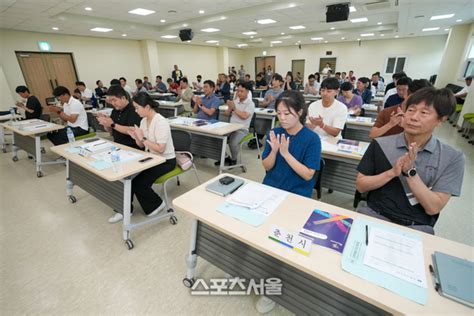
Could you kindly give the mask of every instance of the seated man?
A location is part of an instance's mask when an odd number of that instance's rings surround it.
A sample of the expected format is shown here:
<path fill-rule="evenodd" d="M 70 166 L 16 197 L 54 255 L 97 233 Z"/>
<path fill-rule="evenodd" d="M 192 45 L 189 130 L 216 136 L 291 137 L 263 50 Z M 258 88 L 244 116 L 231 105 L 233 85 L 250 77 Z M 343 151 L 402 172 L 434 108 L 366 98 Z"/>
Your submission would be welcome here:
<path fill-rule="evenodd" d="M 196 77 L 197 81 L 193 82 L 193 89 L 195 89 L 197 93 L 198 93 L 202 92 L 203 88 L 202 77 L 201 75 L 197 75 Z"/>
<path fill-rule="evenodd" d="M 219 84 L 217 85 L 215 90 L 217 95 L 222 96 L 224 102 L 227 102 L 227 100 L 231 99 L 231 86 L 229 82 L 229 78 L 226 74 L 222 73 L 221 72 L 218 76 L 218 80 Z"/>
<path fill-rule="evenodd" d="M 353 93 L 360 96 L 362 98 L 363 104 L 370 104 L 371 102 L 372 97 L 372 93 L 369 86 L 370 85 L 370 81 L 368 78 L 364 77 L 360 77 L 357 81 L 356 85 L 356 89 L 353 90 Z"/>
<path fill-rule="evenodd" d="M 125 91 L 131 96 L 133 95 L 133 91 L 131 87 L 127 85 L 127 81 L 125 77 L 121 77 L 119 78 L 120 84 Z"/>
<path fill-rule="evenodd" d="M 384 81 L 381 81 L 379 76 L 378 73 L 374 73 L 372 76 L 371 84 L 371 88 L 372 94 L 374 97 L 377 93 L 382 92 L 382 94 L 385 90 L 385 86 L 383 82 Z"/>
<path fill-rule="evenodd" d="M 434 234 L 433 228 L 442 210 L 452 196 L 460 196 L 464 170 L 464 157 L 463 153 L 439 141 L 433 134 L 434 129 L 447 119 L 454 111 L 455 99 L 451 91 L 447 89 L 437 89 L 430 87 L 419 90 L 411 95 L 406 102 L 407 109 L 404 120 L 404 132 L 396 135 L 377 138 L 369 146 L 357 168 L 358 172 L 356 185 L 358 192 L 368 192 L 367 206 L 362 206 L 357 209 L 361 213 L 429 233 Z"/>
<path fill-rule="evenodd" d="M 67 127 L 71 128 L 75 137 L 87 134 L 89 127 L 86 112 L 82 103 L 78 100 L 71 96 L 70 92 L 66 87 L 58 86 L 53 91 L 53 95 L 62 103 L 62 107 L 54 105 L 48 106 L 49 111 L 52 112 L 57 113 L 62 120 L 67 122 Z M 67 132 L 67 128 L 64 128 L 57 131 L 54 131 L 47 134 L 48 139 L 55 145 L 60 145 L 68 142 Z"/>
<path fill-rule="evenodd" d="M 392 79 L 393 81 L 387 85 L 386 85 L 385 89 L 385 93 L 382 105 L 385 104 L 386 100 L 392 95 L 396 94 L 396 84 L 398 80 L 404 77 L 407 77 L 406 73 L 402 71 L 403 72 L 395 73 L 392 75 Z"/>
<path fill-rule="evenodd" d="M 400 104 L 408 97 L 408 90 L 409 86 L 411 83 L 411 79 L 407 77 L 404 77 L 397 80 L 396 89 L 396 94 L 393 95 L 388 98 L 384 104 L 384 108 L 386 108 Z"/>
<path fill-rule="evenodd" d="M 310 104 L 308 108 L 308 117 L 306 126 L 318 134 L 321 138 L 330 137 L 341 138 L 341 132 L 343 129 L 347 119 L 348 111 L 346 105 L 335 99 L 339 92 L 339 81 L 333 77 L 324 79 L 321 85 L 320 94 L 321 92 L 321 99 Z"/>
<path fill-rule="evenodd" d="M 16 106 L 23 109 L 25 112 L 25 119 L 40 119 L 42 112 L 42 107 L 40 102 L 35 96 L 31 95 L 29 89 L 25 86 L 18 86 L 15 91 L 24 99 L 26 100 L 26 103 L 22 102 L 16 102 Z"/>
<path fill-rule="evenodd" d="M 189 87 L 188 82 L 188 78 L 184 77 L 180 79 L 179 83 L 180 85 L 177 91 L 178 93 L 178 97 L 183 103 L 184 110 L 188 112 L 192 112 L 191 101 L 194 95 L 193 90 Z"/>
<path fill-rule="evenodd" d="M 87 88 L 84 82 L 80 81 L 77 81 L 76 84 L 76 88 L 79 90 L 81 95 L 80 100 L 84 102 L 89 102 L 93 96 L 93 94 L 92 90 Z"/>
<path fill-rule="evenodd" d="M 403 132 L 403 117 L 406 110 L 406 101 L 401 103 L 401 104 L 384 109 L 380 112 L 379 112 L 375 122 L 369 134 L 369 137 L 373 138 L 392 135 L 397 134 Z M 413 93 L 422 88 L 431 87 L 431 84 L 425 79 L 418 79 L 420 80 L 415 80 L 410 84 L 408 93 L 409 95 Z"/>
<path fill-rule="evenodd" d="M 169 78 L 167 79 L 168 87 L 168 91 L 166 92 L 172 93 L 176 95 L 177 95 L 177 89 L 179 88 L 179 84 L 178 83 L 173 81 L 173 79 Z"/>
<path fill-rule="evenodd" d="M 471 85 L 472 81 L 472 76 L 469 76 L 465 78 L 465 80 L 466 86 L 460 91 L 455 94 L 457 104 L 464 104 L 466 97 L 468 93 L 469 87 Z"/>
<path fill-rule="evenodd" d="M 149 78 L 146 76 L 144 76 L 143 79 L 143 85 L 147 91 L 152 90 L 153 90 L 153 87 L 151 82 L 149 82 Z"/>
<path fill-rule="evenodd" d="M 95 93 L 97 97 L 98 98 L 105 97 L 107 93 L 107 88 L 103 86 L 103 84 L 101 80 L 97 80 L 96 83 L 97 87 L 95 89 Z"/>
<path fill-rule="evenodd" d="M 261 73 L 258 73 L 256 77 L 255 86 L 256 89 L 266 89 L 268 88 L 268 84 L 264 77 L 265 76 Z"/>
<path fill-rule="evenodd" d="M 107 103 L 111 104 L 114 108 L 111 113 L 110 117 L 105 114 L 97 114 L 97 119 L 100 125 L 104 126 L 105 130 L 112 133 L 113 139 L 116 142 L 131 147 L 139 149 L 139 148 L 134 139 L 130 136 L 128 132 L 133 129 L 134 125 L 139 126 L 141 121 L 140 117 L 136 112 L 131 99 L 129 99 L 127 92 L 119 85 L 112 85 L 107 92 Z"/>
<path fill-rule="evenodd" d="M 312 74 L 308 76 L 308 81 L 305 85 L 303 94 L 308 94 L 315 95 L 315 96 L 319 94 L 320 84 L 317 82 L 315 77 L 314 74 Z"/>
<path fill-rule="evenodd" d="M 220 107 L 221 102 L 214 92 L 215 87 L 215 83 L 211 80 L 205 80 L 203 86 L 204 96 L 194 96 L 193 100 L 195 104 L 193 109 L 193 113 L 197 113 L 197 119 L 205 119 L 207 120 L 212 119 L 217 119 L 218 111 L 219 105 Z"/>
<path fill-rule="evenodd" d="M 249 132 L 249 128 L 255 109 L 255 105 L 252 99 L 252 86 L 250 82 L 237 82 L 236 98 L 233 100 L 228 100 L 227 103 L 228 109 L 225 114 L 230 117 L 230 123 L 242 124 L 245 127 L 230 134 L 229 139 L 229 146 L 231 154 L 231 157 L 227 157 L 225 163 L 231 165 L 235 165 L 237 162 L 238 155 L 240 151 L 240 142 Z M 216 161 L 215 165 L 220 165 L 220 161 Z"/>
<path fill-rule="evenodd" d="M 156 81 L 155 91 L 159 93 L 163 93 L 167 92 L 167 88 L 165 83 L 162 80 L 162 76 L 157 74 L 155 83 Z"/>
<path fill-rule="evenodd" d="M 133 95 L 136 95 L 141 92 L 147 92 L 147 90 L 143 84 L 143 81 L 139 78 L 135 80 L 136 88 L 133 92 Z"/>
<path fill-rule="evenodd" d="M 277 73 L 273 75 L 272 80 L 272 88 L 266 91 L 264 98 L 264 99 L 260 104 L 261 107 L 272 109 L 275 109 L 275 102 L 279 95 L 284 91 L 282 87 L 283 83 L 284 83 L 283 79 L 281 75 Z"/>

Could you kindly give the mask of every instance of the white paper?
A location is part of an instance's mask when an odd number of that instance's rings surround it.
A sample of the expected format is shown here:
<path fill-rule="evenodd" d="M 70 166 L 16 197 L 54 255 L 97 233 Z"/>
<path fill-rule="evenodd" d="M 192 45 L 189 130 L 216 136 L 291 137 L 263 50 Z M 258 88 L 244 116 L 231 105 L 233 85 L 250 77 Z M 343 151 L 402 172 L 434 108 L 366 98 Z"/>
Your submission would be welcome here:
<path fill-rule="evenodd" d="M 421 240 L 418 240 L 395 233 L 374 227 L 369 227 L 369 236 L 368 245 L 364 257 L 364 264 L 373 268 L 384 272 L 421 287 L 427 288 L 426 277 L 424 267 L 423 249 Z"/>
<path fill-rule="evenodd" d="M 215 122 L 215 123 L 199 126 L 200 128 L 205 129 L 215 129 L 227 126 L 229 124 L 225 122 Z"/>
<path fill-rule="evenodd" d="M 132 151 L 120 150 L 115 152 L 119 155 L 120 162 L 124 162 L 134 160 L 136 160 L 144 156 L 142 154 Z M 102 160 L 111 163 L 111 152 L 107 151 L 107 152 L 98 153 L 91 156 L 91 158 L 95 159 L 96 160 Z"/>

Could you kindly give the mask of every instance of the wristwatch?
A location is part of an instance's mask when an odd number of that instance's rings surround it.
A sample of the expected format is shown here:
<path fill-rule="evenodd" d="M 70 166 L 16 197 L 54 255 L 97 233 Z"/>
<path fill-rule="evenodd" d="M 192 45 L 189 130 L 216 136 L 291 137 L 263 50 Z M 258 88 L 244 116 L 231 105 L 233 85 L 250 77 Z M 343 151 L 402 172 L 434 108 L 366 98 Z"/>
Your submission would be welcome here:
<path fill-rule="evenodd" d="M 147 139 L 148 138 L 144 137 L 141 139 L 141 143 L 145 143 L 143 142 L 147 140 Z"/>
<path fill-rule="evenodd" d="M 413 177 L 417 175 L 417 172 L 416 167 L 413 167 L 408 170 L 407 171 L 406 173 L 402 171 L 402 175 L 406 177 L 411 177 L 409 178 Z"/>
<path fill-rule="evenodd" d="M 116 125 L 117 124 L 113 123 L 110 125 L 112 129 L 114 129 Z"/>

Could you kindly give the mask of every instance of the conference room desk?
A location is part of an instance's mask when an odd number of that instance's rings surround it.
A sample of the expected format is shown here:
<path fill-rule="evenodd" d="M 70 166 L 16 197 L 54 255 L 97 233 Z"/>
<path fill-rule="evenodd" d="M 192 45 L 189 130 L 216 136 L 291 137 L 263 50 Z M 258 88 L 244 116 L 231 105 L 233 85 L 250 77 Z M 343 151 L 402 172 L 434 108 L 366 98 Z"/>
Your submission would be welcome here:
<path fill-rule="evenodd" d="M 260 108 L 255 108 L 255 115 L 256 115 L 254 123 L 254 129 L 257 134 L 266 135 L 269 131 L 275 127 L 276 118 L 277 116 L 276 111 L 272 109 Z M 220 113 L 219 114 L 219 120 L 225 122 L 229 122 L 231 117 L 224 115 L 225 111 L 227 111 L 228 107 L 227 105 L 221 105 L 219 108 Z"/>
<path fill-rule="evenodd" d="M 175 102 L 173 101 L 160 100 L 154 102 L 158 102 L 159 105 L 157 111 L 159 113 L 164 117 L 166 118 L 171 117 L 178 116 L 178 114 L 182 112 L 183 107 L 183 103 L 181 100 Z"/>
<path fill-rule="evenodd" d="M 171 97 L 175 95 L 172 93 L 166 93 L 152 92 L 148 92 L 148 93 L 153 99 L 162 100 L 169 100 L 170 96 Z"/>
<path fill-rule="evenodd" d="M 5 136 L 4 127 L 2 126 L 0 126 L 0 143 L 3 153 L 6 153 L 6 145 L 8 145 L 5 140 Z M 0 122 L 4 122 L 9 121 L 13 119 L 20 119 L 23 117 L 20 115 L 16 114 L 13 116 L 10 114 L 6 115 L 1 115 L 0 118 Z"/>
<path fill-rule="evenodd" d="M 98 120 L 96 116 L 99 114 L 103 114 L 109 116 L 110 116 L 113 110 L 113 108 L 108 108 L 107 107 L 100 109 L 96 109 L 86 110 L 88 122 L 90 127 L 95 131 L 101 131 L 105 132 L 107 130 L 101 125 L 100 125 Z"/>
<path fill-rule="evenodd" d="M 381 221 L 342 208 L 290 193 L 286 198 L 261 226 L 254 227 L 217 211 L 218 206 L 227 198 L 206 191 L 205 187 L 209 182 L 216 181 L 216 177 L 178 197 L 173 202 L 174 208 L 193 217 L 190 248 L 186 258 L 187 273 L 183 283 L 190 288 L 195 283 L 195 269 L 198 256 L 233 276 L 247 280 L 254 279 L 258 280 L 273 277 L 281 279 L 282 294 L 268 297 L 297 315 L 385 315 L 389 314 L 430 315 L 452 315 L 461 314 L 472 315 L 472 309 L 439 295 L 434 289 L 434 285 L 429 273 L 428 265 L 432 262 L 431 255 L 434 251 L 440 251 L 470 260 L 474 259 L 474 248 L 435 236 L 411 230 L 409 232 L 421 235 L 427 283 L 428 300 L 426 305 L 421 305 L 347 272 L 341 268 L 341 254 L 334 250 L 313 244 L 308 257 L 267 238 L 273 225 L 296 232 L 301 229 L 314 209 L 318 209 L 352 217 L 354 221 L 365 219 L 375 222 Z M 384 225 L 395 226 L 401 230 L 409 229 L 384 221 Z"/>
<path fill-rule="evenodd" d="M 352 195 L 354 195 L 356 191 L 356 186 L 355 184 L 358 171 L 356 169 L 363 155 L 369 144 L 366 142 L 359 142 L 360 152 L 358 153 L 349 153 L 338 150 L 337 145 L 337 139 L 333 138 L 327 138 L 321 140 L 322 146 L 322 151 L 321 156 L 324 160 L 325 163 L 322 175 L 321 182 L 322 187 L 330 189 Z"/>
<path fill-rule="evenodd" d="M 374 119 L 369 117 L 352 117 L 348 116 L 346 123 L 346 129 L 344 138 L 354 140 L 369 142 L 371 141 L 369 134 L 374 124 Z"/>
<path fill-rule="evenodd" d="M 383 102 L 384 96 L 379 96 L 377 95 L 371 99 L 371 104 L 379 105 L 380 104 Z"/>
<path fill-rule="evenodd" d="M 321 96 L 320 95 L 304 94 L 303 95 L 304 98 L 306 103 L 311 103 L 320 99 L 321 99 Z"/>
<path fill-rule="evenodd" d="M 365 104 L 361 106 L 365 111 L 365 117 L 367 117 L 376 118 L 378 115 L 378 109 L 379 109 L 377 105 L 373 104 Z"/>
<path fill-rule="evenodd" d="M 12 132 L 12 159 L 14 162 L 18 161 L 17 153 L 20 148 L 29 154 L 34 156 L 36 168 L 37 177 L 43 177 L 42 167 L 43 165 L 58 164 L 65 163 L 57 160 L 51 161 L 42 161 L 42 155 L 44 150 L 41 147 L 41 136 L 45 135 L 49 132 L 56 131 L 65 128 L 65 126 L 52 123 L 37 119 L 31 119 L 22 121 L 2 123 L 2 127 Z"/>
<path fill-rule="evenodd" d="M 121 150 L 133 151 L 143 155 L 139 160 L 149 157 L 153 158 L 145 162 L 140 162 L 136 160 L 121 162 L 121 172 L 114 172 L 112 167 L 101 170 L 95 168 L 90 163 L 95 160 L 91 157 L 84 157 L 76 153 L 67 152 L 71 144 L 67 144 L 51 147 L 52 151 L 62 156 L 67 160 L 66 164 L 67 168 L 66 177 L 66 194 L 72 204 L 77 202 L 73 189 L 75 184 L 111 208 L 123 214 L 122 237 L 130 251 L 134 246 L 131 237 L 131 231 L 147 224 L 150 224 L 168 217 L 172 224 L 176 224 L 177 220 L 173 210 L 163 211 L 163 213 L 134 223 L 131 222 L 131 214 L 132 182 L 133 178 L 141 172 L 145 170 L 165 162 L 165 159 L 157 155 L 139 150 L 106 140 L 103 140 L 114 144 L 114 145 Z M 86 143 L 83 141 L 74 142 L 74 146 L 80 146 Z"/>
<path fill-rule="evenodd" d="M 265 95 L 263 94 L 269 89 L 259 89 L 257 88 L 253 90 L 252 94 L 253 98 L 261 98 Z"/>
<path fill-rule="evenodd" d="M 237 167 L 235 166 L 225 166 L 225 160 L 228 138 L 230 134 L 240 129 L 244 128 L 244 126 L 240 124 L 222 122 L 214 123 L 221 126 L 209 129 L 208 125 L 202 126 L 188 125 L 176 123 L 173 119 L 168 121 L 172 129 L 187 131 L 192 134 L 191 153 L 195 155 L 212 159 L 220 160 L 219 173 Z"/>

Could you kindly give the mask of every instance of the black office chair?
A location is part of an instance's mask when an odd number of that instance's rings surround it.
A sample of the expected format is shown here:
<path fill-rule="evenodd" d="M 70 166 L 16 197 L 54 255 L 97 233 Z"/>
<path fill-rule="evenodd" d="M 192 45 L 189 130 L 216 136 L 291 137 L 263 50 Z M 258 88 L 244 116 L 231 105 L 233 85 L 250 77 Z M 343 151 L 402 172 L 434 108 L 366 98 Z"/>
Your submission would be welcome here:
<path fill-rule="evenodd" d="M 362 193 L 357 190 L 356 189 L 354 196 L 354 200 L 353 205 L 354 209 L 357 209 L 358 205 L 360 201 L 367 201 L 367 196 L 369 195 L 365 192 L 366 193 Z"/>
<path fill-rule="evenodd" d="M 324 158 L 323 160 L 321 157 L 320 164 L 320 170 L 315 173 L 316 180 L 315 184 L 314 189 L 317 190 L 317 199 L 320 200 L 322 195 L 322 186 L 321 188 L 322 182 L 323 171 L 325 164 Z"/>

